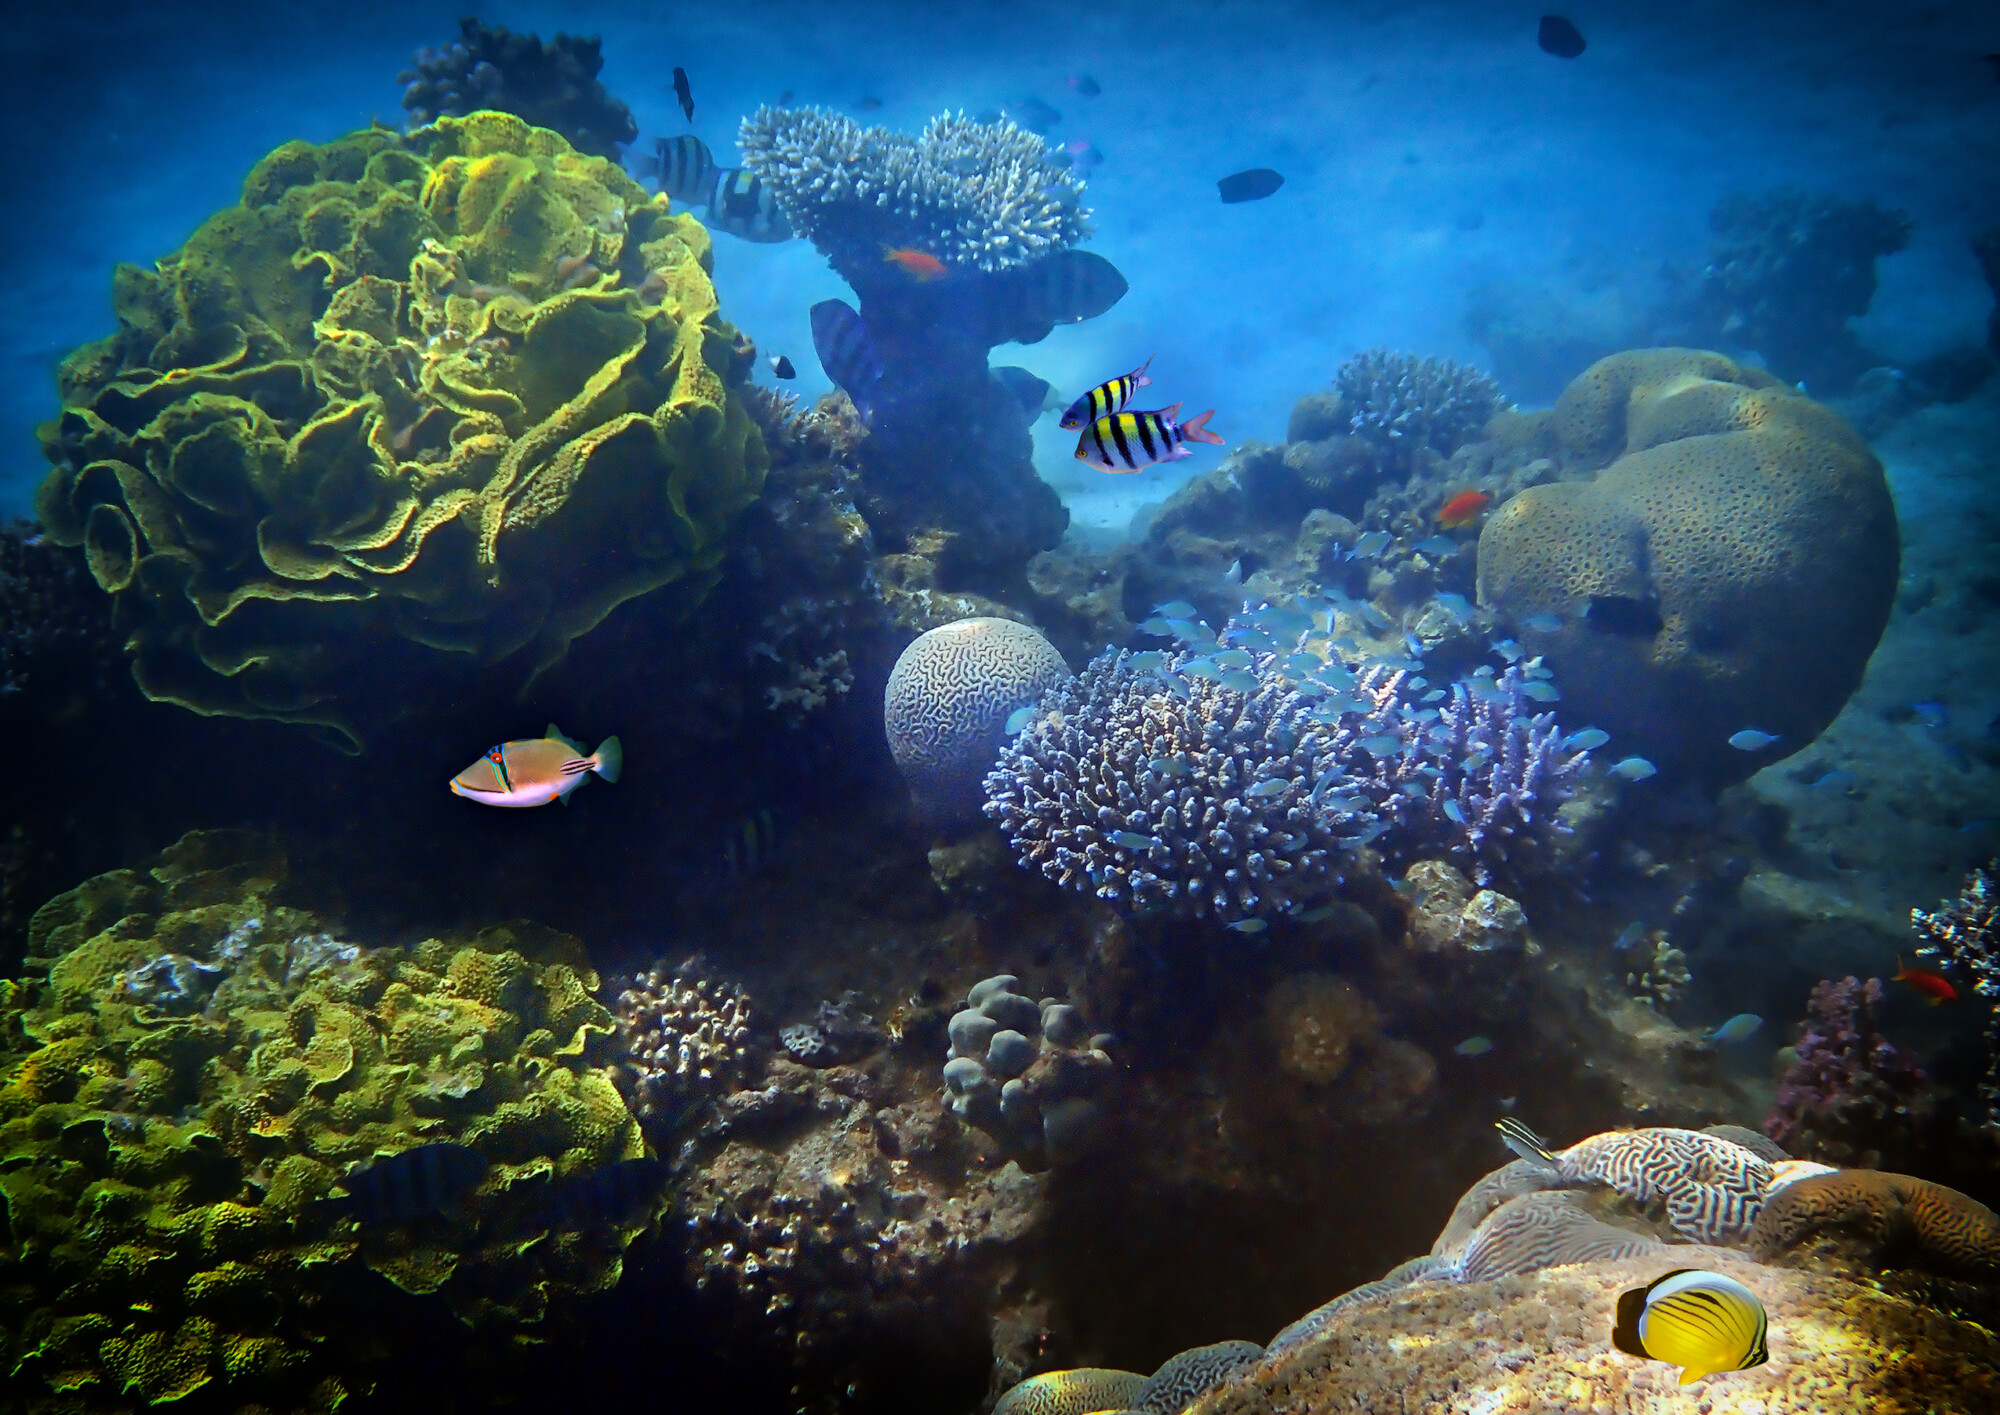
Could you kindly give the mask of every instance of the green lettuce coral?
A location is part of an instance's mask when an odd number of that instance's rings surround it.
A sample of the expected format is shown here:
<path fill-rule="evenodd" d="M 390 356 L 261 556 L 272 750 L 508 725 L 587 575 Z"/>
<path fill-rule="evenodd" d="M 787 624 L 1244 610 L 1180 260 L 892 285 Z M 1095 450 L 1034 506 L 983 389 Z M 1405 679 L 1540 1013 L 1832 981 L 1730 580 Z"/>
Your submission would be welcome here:
<path fill-rule="evenodd" d="M 202 1394 L 198 1408 L 327 1409 L 381 1379 L 439 1302 L 468 1339 L 504 1351 L 620 1278 L 624 1250 L 652 1219 L 649 1212 L 572 1222 L 560 1187 L 644 1153 L 638 1130 L 610 1076 L 614 1019 L 593 997 L 599 982 L 575 939 L 524 923 L 378 950 L 341 941 L 321 919 L 280 902 L 286 862 L 265 840 L 240 831 L 189 835 L 148 870 L 101 875 L 42 907 L 31 926 L 32 979 L 0 985 L 0 1184 L 8 1281 L 0 1285 L 0 1367 L 27 1409 L 114 1408 Z M 323 1200 L 353 1163 L 446 1140 L 475 1148 L 492 1163 L 482 1184 L 461 1203 L 407 1225 L 362 1226 Z"/>
<path fill-rule="evenodd" d="M 289 142 L 256 164 L 238 205 L 215 213 L 153 270 L 120 265 L 112 282 L 118 332 L 70 354 L 58 372 L 64 411 L 41 431 L 52 464 L 36 507 L 53 540 L 82 547 L 96 581 L 116 598 L 137 682 L 147 695 L 209 713 L 323 724 L 356 743 L 425 685 L 506 660 L 523 678 L 550 665 L 621 602 L 678 581 L 686 605 L 712 586 L 730 523 L 758 495 L 769 457 L 739 395 L 751 350 L 718 314 L 708 233 L 605 159 L 576 153 L 559 135 L 489 111 L 402 134 L 374 127 L 321 146 Z"/>

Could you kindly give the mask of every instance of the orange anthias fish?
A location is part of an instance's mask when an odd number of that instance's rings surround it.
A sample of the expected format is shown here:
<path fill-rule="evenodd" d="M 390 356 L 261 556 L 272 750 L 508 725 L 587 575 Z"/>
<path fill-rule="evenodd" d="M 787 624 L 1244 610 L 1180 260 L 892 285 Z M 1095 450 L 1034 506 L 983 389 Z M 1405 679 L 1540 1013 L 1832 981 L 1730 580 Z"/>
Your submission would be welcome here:
<path fill-rule="evenodd" d="M 1462 528 L 1475 522 L 1492 500 L 1491 495 L 1475 490 L 1466 490 L 1455 495 L 1445 502 L 1437 513 L 1436 520 L 1441 527 L 1448 529 Z"/>
<path fill-rule="evenodd" d="M 1936 971 L 1922 968 L 1913 968 L 1903 964 L 1899 956 L 1898 969 L 1892 980 L 1906 983 L 1925 998 L 1933 1006 L 1958 1000 L 1958 991 L 1952 983 Z"/>
<path fill-rule="evenodd" d="M 945 278 L 950 274 L 949 268 L 935 255 L 917 248 L 905 247 L 892 248 L 884 246 L 884 258 L 918 283 L 924 283 Z"/>
<path fill-rule="evenodd" d="M 494 807 L 539 807 L 561 798 L 566 805 L 568 795 L 594 771 L 609 782 L 616 782 L 622 769 L 622 747 L 616 735 L 605 740 L 593 754 L 586 755 L 581 744 L 565 737 L 553 723 L 544 738 L 511 741 L 495 747 L 452 779 L 449 785 L 452 792 Z"/>

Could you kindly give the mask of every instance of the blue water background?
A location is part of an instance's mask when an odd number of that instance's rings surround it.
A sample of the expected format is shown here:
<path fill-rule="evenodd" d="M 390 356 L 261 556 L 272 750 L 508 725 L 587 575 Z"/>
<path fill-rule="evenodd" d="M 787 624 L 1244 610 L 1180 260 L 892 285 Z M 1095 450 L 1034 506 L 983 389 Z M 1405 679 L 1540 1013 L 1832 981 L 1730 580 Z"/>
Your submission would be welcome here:
<path fill-rule="evenodd" d="M 1037 96 L 1064 113 L 1051 138 L 1091 140 L 1107 155 L 1088 186 L 1099 250 L 1127 274 L 1132 292 L 1106 317 L 994 355 L 1048 377 L 1066 397 L 1153 354 L 1159 400 L 1218 409 L 1214 423 L 1230 440 L 1282 438 L 1289 406 L 1356 350 L 1377 344 L 1483 362 L 1464 324 L 1468 291 L 1499 279 L 1574 307 L 1579 322 L 1613 330 L 1654 297 L 1663 261 L 1699 267 L 1711 205 L 1725 193 L 1789 182 L 1905 208 L 1917 219 L 1910 249 L 1888 260 L 1863 340 L 1898 360 L 1981 339 L 1990 301 L 1966 241 L 2000 217 L 2000 82 L 1977 56 L 2000 49 L 2000 6 L 1692 3 L 1569 7 L 1590 48 L 1575 62 L 1544 55 L 1534 41 L 1538 8 L 1527 4 L 808 4 L 735 0 L 710 6 L 498 4 L 479 15 L 518 30 L 602 34 L 607 87 L 633 107 L 643 138 L 687 131 L 670 92 L 674 64 L 692 75 L 699 132 L 728 162 L 738 117 L 791 88 L 798 104 L 884 103 L 868 120 L 911 132 L 942 109 L 978 111 Z M 463 4 L 334 4 L 61 7 L 7 22 L 5 289 L 0 322 L 0 510 L 24 511 L 44 470 L 31 430 L 56 409 L 51 372 L 64 351 L 110 331 L 110 266 L 166 255 L 211 211 L 234 201 L 254 160 L 287 138 L 324 141 L 376 118 L 402 124 L 397 74 L 415 47 L 454 38 Z M 758 247 L 718 235 L 715 268 L 725 316 L 797 365 L 808 398 L 827 388 L 810 350 L 807 307 L 845 289 L 805 241 Z M 1143 477 L 1107 478 L 1072 461 L 1073 440 L 1041 421 L 1037 461 L 1086 529 L 1114 532 L 1216 453 Z M 1214 179 L 1261 164 L 1288 178 L 1270 201 L 1223 207 Z M 1064 81 L 1087 72 L 1103 95 L 1082 99 Z"/>

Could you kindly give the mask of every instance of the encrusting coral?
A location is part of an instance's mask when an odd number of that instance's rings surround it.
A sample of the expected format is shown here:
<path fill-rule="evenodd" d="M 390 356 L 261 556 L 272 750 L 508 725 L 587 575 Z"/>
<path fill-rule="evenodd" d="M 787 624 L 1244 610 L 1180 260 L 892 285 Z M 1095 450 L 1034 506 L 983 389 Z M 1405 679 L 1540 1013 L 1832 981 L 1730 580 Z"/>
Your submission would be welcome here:
<path fill-rule="evenodd" d="M 1571 383 L 1553 411 L 1568 470 L 1603 466 L 1594 479 L 1533 486 L 1491 515 L 1478 540 L 1478 598 L 1556 668 L 1573 709 L 1661 767 L 1726 785 L 1809 743 L 1850 697 L 1887 620 L 1900 565 L 1896 513 L 1881 465 L 1839 417 L 1762 372 L 1697 349 L 1649 349 L 1602 359 Z M 1738 750 L 1729 740 L 1748 726 L 1777 738 L 1759 750 Z"/>
<path fill-rule="evenodd" d="M 252 169 L 239 204 L 215 214 L 154 270 L 122 265 L 113 281 L 118 333 L 73 352 L 60 367 L 63 414 L 41 431 L 52 471 L 36 501 L 51 540 L 84 547 L 93 576 L 116 599 L 137 682 L 146 695 L 208 713 L 322 724 L 357 743 L 429 687 L 507 660 L 517 682 L 554 661 L 620 603 L 676 581 L 682 601 L 698 600 L 712 582 L 731 522 L 757 496 L 769 457 L 738 393 L 752 356 L 717 312 L 707 232 L 617 168 L 507 114 L 481 113 L 400 135 L 377 127 L 320 146 L 289 142 Z"/>
<path fill-rule="evenodd" d="M 238 831 L 190 834 L 151 866 L 92 878 L 38 911 L 30 935 L 40 979 L 0 985 L 0 1179 L 12 1253 L 0 1358 L 34 1408 L 73 1408 L 63 1401 L 177 1400 L 204 1386 L 217 1407 L 327 1408 L 388 1378 L 404 1335 L 424 1325 L 400 1293 L 440 1303 L 471 1333 L 517 1341 L 620 1277 L 623 1251 L 649 1216 L 563 1220 L 562 1195 L 597 1172 L 642 1155 L 641 1137 L 605 1066 L 616 1027 L 591 994 L 598 981 L 576 940 L 523 923 L 381 950 L 341 941 L 320 918 L 281 903 L 287 864 L 267 841 Z M 446 1141 L 474 1149 L 490 1163 L 476 1191 L 409 1224 L 358 1224 L 323 1201 L 355 1163 Z"/>

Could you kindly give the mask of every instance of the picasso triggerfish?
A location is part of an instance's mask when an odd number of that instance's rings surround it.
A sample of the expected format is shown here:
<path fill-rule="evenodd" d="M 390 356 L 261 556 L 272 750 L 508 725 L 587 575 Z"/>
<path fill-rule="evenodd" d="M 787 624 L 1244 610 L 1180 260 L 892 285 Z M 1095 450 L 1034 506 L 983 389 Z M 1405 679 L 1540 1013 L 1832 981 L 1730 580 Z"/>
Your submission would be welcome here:
<path fill-rule="evenodd" d="M 581 744 L 565 737 L 553 723 L 544 738 L 511 741 L 494 747 L 450 780 L 451 792 L 489 805 L 507 807 L 541 806 L 566 797 L 593 772 L 615 783 L 622 769 L 622 746 L 616 736 L 605 739 L 594 754 L 586 754 Z"/>

